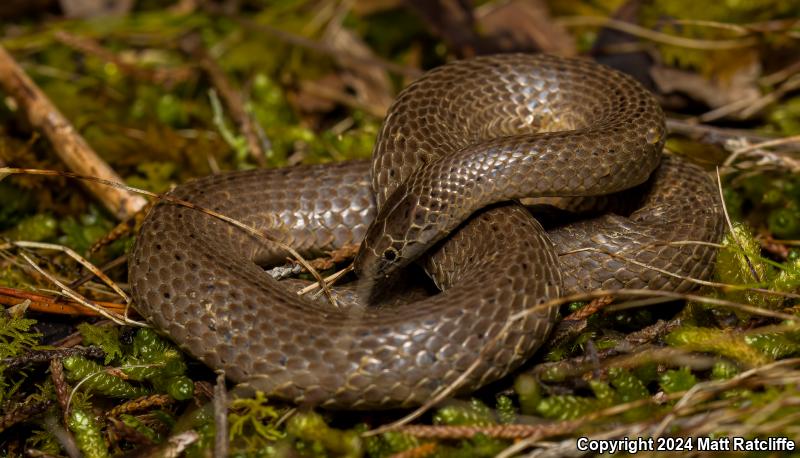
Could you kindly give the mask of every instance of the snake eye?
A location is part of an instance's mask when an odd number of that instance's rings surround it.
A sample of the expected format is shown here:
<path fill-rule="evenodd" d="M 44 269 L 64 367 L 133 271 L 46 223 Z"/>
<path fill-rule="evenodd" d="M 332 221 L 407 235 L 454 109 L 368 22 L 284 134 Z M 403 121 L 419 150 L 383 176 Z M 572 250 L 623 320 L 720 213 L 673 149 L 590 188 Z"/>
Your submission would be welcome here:
<path fill-rule="evenodd" d="M 392 248 L 389 248 L 384 251 L 383 256 L 386 261 L 392 262 L 396 260 L 398 256 L 398 253 L 396 249 Z"/>

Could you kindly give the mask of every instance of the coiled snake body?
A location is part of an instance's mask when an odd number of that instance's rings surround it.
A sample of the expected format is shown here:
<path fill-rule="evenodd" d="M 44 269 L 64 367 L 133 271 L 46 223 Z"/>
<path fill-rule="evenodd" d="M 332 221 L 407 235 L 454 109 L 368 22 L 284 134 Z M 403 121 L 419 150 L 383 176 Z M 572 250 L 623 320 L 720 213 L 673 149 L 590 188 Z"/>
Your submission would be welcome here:
<path fill-rule="evenodd" d="M 717 241 L 723 228 L 714 184 L 698 167 L 661 153 L 665 135 L 664 117 L 654 98 L 631 78 L 591 62 L 547 56 L 513 55 L 481 57 L 449 64 L 431 71 L 400 93 L 381 130 L 372 161 L 219 174 L 178 186 L 172 195 L 228 215 L 290 245 L 307 256 L 364 241 L 355 262 L 359 279 L 359 296 L 373 302 L 402 269 L 425 252 L 421 262 L 442 293 L 422 295 L 409 304 L 355 305 L 342 309 L 303 297 L 270 277 L 261 266 L 284 260 L 287 253 L 226 223 L 195 210 L 167 203 L 159 204 L 144 222 L 132 255 L 129 276 L 137 309 L 154 325 L 211 368 L 223 369 L 230 379 L 283 399 L 335 408 L 403 407 L 423 403 L 438 389 L 451 383 L 477 359 L 487 342 L 493 342 L 459 391 L 469 391 L 509 373 L 531 356 L 547 336 L 557 316 L 557 306 L 541 306 L 498 337 L 510 316 L 568 292 L 623 287 L 684 290 L 693 286 L 677 276 L 707 278 L 712 269 L 713 248 L 695 244 L 668 245 L 675 240 Z M 612 206 L 620 191 L 633 187 L 637 207 L 598 214 L 571 224 L 559 223 L 545 232 L 528 210 L 512 200 L 526 197 L 611 195 L 600 200 Z M 586 199 L 566 200 L 569 208 L 581 207 Z M 672 276 L 644 267 L 642 263 L 677 274 Z"/>

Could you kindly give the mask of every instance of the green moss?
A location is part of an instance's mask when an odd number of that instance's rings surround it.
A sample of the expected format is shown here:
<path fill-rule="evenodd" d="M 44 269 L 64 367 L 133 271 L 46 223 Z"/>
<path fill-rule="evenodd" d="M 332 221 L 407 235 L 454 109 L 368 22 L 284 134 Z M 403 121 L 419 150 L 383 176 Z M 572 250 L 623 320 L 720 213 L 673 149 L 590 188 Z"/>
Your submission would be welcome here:
<path fill-rule="evenodd" d="M 800 209 L 796 208 L 778 208 L 771 211 L 767 218 L 767 223 L 769 230 L 773 233 L 775 237 L 785 239 L 792 239 L 800 237 Z"/>
<path fill-rule="evenodd" d="M 12 228 L 2 232 L 3 237 L 13 240 L 40 241 L 45 241 L 53 239 L 57 235 L 58 224 L 57 220 L 49 214 L 36 214 L 27 217 L 21 220 Z"/>
<path fill-rule="evenodd" d="M 41 334 L 32 330 L 32 325 L 37 324 L 35 320 L 19 317 L 13 317 L 6 313 L 0 312 L 0 358 L 8 358 L 18 356 L 29 350 L 36 348 Z M 4 367 L 0 364 L 0 402 L 5 402 L 13 396 L 27 379 L 24 373 L 5 374 Z"/>
<path fill-rule="evenodd" d="M 642 382 L 628 371 L 621 368 L 611 368 L 609 371 L 609 379 L 612 385 L 616 390 L 622 402 L 631 402 L 637 400 L 643 399 L 649 396 L 649 392 Z"/>
<path fill-rule="evenodd" d="M 556 420 L 566 420 L 578 418 L 597 410 L 598 402 L 593 399 L 570 395 L 561 395 L 557 396 L 553 396 L 542 399 L 537 405 L 536 412 L 540 415 L 546 418 Z"/>
<path fill-rule="evenodd" d="M 84 214 L 77 218 L 69 216 L 60 221 L 59 228 L 63 235 L 59 239 L 59 243 L 69 247 L 79 253 L 86 253 L 92 245 L 105 236 L 114 227 L 114 223 L 104 215 L 96 208 L 92 206 L 89 213 Z"/>
<path fill-rule="evenodd" d="M 525 415 L 534 415 L 537 411 L 537 407 L 542 398 L 541 387 L 537 379 L 531 375 L 525 374 L 521 374 L 515 378 L 514 389 L 517 395 L 521 413 Z"/>
<path fill-rule="evenodd" d="M 365 450 L 368 456 L 372 458 L 384 458 L 403 451 L 416 447 L 420 445 L 420 441 L 413 436 L 398 432 L 388 432 L 375 436 L 370 436 L 365 439 Z"/>
<path fill-rule="evenodd" d="M 770 127 L 780 134 L 787 136 L 791 136 L 800 134 L 800 95 L 781 101 L 781 103 L 775 104 L 773 109 L 768 114 L 768 120 Z"/>
<path fill-rule="evenodd" d="M 733 377 L 740 372 L 736 365 L 730 362 L 725 360 L 721 360 L 714 363 L 711 375 L 712 379 L 721 380 L 729 379 Z"/>
<path fill-rule="evenodd" d="M 677 370 L 669 370 L 662 374 L 659 381 L 662 390 L 666 393 L 672 393 L 684 391 L 687 391 L 697 383 L 697 378 L 693 375 L 688 367 L 684 367 Z"/>
<path fill-rule="evenodd" d="M 136 417 L 128 414 L 122 414 L 118 417 L 124 424 L 134 429 L 155 443 L 161 442 L 161 436 L 152 428 L 148 426 L 143 422 Z"/>
<path fill-rule="evenodd" d="M 277 421 L 284 412 L 271 404 L 262 392 L 257 392 L 255 398 L 240 398 L 233 400 L 228 415 L 230 443 L 244 442 L 248 450 L 257 450 L 272 444 L 277 440 L 285 436 L 284 432 L 278 428 Z"/>
<path fill-rule="evenodd" d="M 140 381 L 149 381 L 157 391 L 167 393 L 177 400 L 183 400 L 190 399 L 194 392 L 194 384 L 192 380 L 185 376 L 186 366 L 182 353 L 172 344 L 163 339 L 152 329 L 140 328 L 134 336 L 133 341 L 123 362 L 121 369 L 130 379 Z"/>
<path fill-rule="evenodd" d="M 81 382 L 81 386 L 85 389 L 112 397 L 131 398 L 142 396 L 147 394 L 147 390 L 143 388 L 133 386 L 127 382 L 107 372 L 104 367 L 92 361 L 80 356 L 70 356 L 63 359 L 63 364 L 67 371 L 66 375 L 69 380 L 75 382 Z"/>
<path fill-rule="evenodd" d="M 117 358 L 122 357 L 122 351 L 119 339 L 119 328 L 115 326 L 97 326 L 87 323 L 80 323 L 77 327 L 82 336 L 85 345 L 95 345 L 101 348 L 105 353 L 104 364 L 108 365 Z"/>
<path fill-rule="evenodd" d="M 104 441 L 99 425 L 89 413 L 77 408 L 73 408 L 70 413 L 68 425 L 74 436 L 77 444 L 84 457 L 89 458 L 105 458 L 110 456 Z"/>
<path fill-rule="evenodd" d="M 327 455 L 335 455 L 345 457 L 358 457 L 363 454 L 364 446 L 359 434 L 355 431 L 349 430 L 340 430 L 329 427 L 321 416 L 313 412 L 295 414 L 289 419 L 286 429 L 287 433 L 301 441 L 298 445 L 301 452 L 305 450 L 323 452 Z"/>
<path fill-rule="evenodd" d="M 446 406 L 439 409 L 433 416 L 433 423 L 439 425 L 486 426 L 496 424 L 496 421 L 490 408 L 477 399 L 472 399 L 469 404 L 462 404 Z"/>
<path fill-rule="evenodd" d="M 716 276 L 719 282 L 736 285 L 763 285 L 771 276 L 770 266 L 761 259 L 760 246 L 747 227 L 739 223 L 734 223 L 732 232 L 727 233 L 722 242 L 724 248 L 719 250 L 716 263 Z M 752 291 L 739 290 L 725 292 L 726 297 L 732 301 L 748 303 L 765 307 L 774 307 L 780 301 L 773 296 L 765 296 Z"/>
<path fill-rule="evenodd" d="M 160 193 L 168 191 L 173 183 L 176 172 L 176 167 L 174 163 L 157 161 L 159 162 L 144 162 L 136 166 L 136 170 L 140 174 L 128 176 L 126 181 L 128 185 L 142 189 Z"/>
<path fill-rule="evenodd" d="M 665 337 L 665 341 L 672 346 L 684 348 L 692 351 L 707 352 L 719 354 L 740 362 L 747 367 L 754 367 L 768 363 L 770 359 L 747 344 L 741 335 L 736 335 L 728 331 L 688 326 L 684 326 L 673 331 Z"/>
<path fill-rule="evenodd" d="M 516 409 L 512 400 L 509 396 L 501 395 L 497 397 L 497 415 L 499 423 L 504 424 L 511 424 L 515 422 L 517 418 L 517 414 Z"/>

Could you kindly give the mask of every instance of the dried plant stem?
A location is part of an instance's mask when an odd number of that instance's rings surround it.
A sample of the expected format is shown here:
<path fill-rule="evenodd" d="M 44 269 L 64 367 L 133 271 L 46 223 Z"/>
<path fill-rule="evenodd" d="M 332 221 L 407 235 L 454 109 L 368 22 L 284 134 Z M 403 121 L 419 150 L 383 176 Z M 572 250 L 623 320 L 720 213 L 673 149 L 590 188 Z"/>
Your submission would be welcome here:
<path fill-rule="evenodd" d="M 228 424 L 227 420 L 228 412 L 228 396 L 225 379 L 225 375 L 223 371 L 219 371 L 214 389 L 213 406 L 214 410 L 215 439 L 214 450 L 214 457 L 219 458 L 226 458 L 228 455 Z"/>
<path fill-rule="evenodd" d="M 121 325 L 126 325 L 144 327 L 150 327 L 146 323 L 133 320 L 108 311 L 104 308 L 87 299 L 50 274 L 40 267 L 29 257 L 24 252 L 19 255 L 26 261 L 40 274 L 59 287 L 62 293 L 87 308 L 94 311 L 102 316 L 111 320 L 115 323 Z"/>
<path fill-rule="evenodd" d="M 230 116 L 237 125 L 247 144 L 249 154 L 260 167 L 266 167 L 266 153 L 262 145 L 262 141 L 259 137 L 259 128 L 252 116 L 245 110 L 245 104 L 240 92 L 236 90 L 223 70 L 202 43 L 201 37 L 193 34 L 183 39 L 182 48 L 186 52 L 194 57 L 208 77 L 212 85 L 216 89 L 228 110 Z"/>
<path fill-rule="evenodd" d="M 0 304 L 14 306 L 26 301 L 30 301 L 29 306 L 30 310 L 43 313 L 57 314 L 76 315 L 96 316 L 100 314 L 88 309 L 74 302 L 63 302 L 58 298 L 54 298 L 30 292 L 30 291 L 17 290 L 12 288 L 0 287 Z M 93 302 L 111 313 L 124 314 L 127 305 L 118 303 L 95 301 Z"/>
<path fill-rule="evenodd" d="M 94 176 L 114 183 L 122 180 L 107 163 L 101 159 L 56 107 L 25 73 L 8 53 L 0 45 L 0 88 L 15 100 L 26 116 L 29 123 L 35 128 L 42 131 L 50 141 L 56 153 L 69 169 L 79 174 Z M 114 215 L 120 219 L 124 219 L 137 212 L 146 204 L 146 200 L 123 189 L 103 186 L 97 183 L 86 182 L 86 188 Z"/>
<path fill-rule="evenodd" d="M 641 38 L 664 44 L 692 49 L 713 50 L 739 49 L 754 46 L 759 41 L 754 37 L 743 37 L 735 39 L 711 40 L 695 39 L 672 35 L 660 32 L 631 23 L 603 17 L 586 16 L 556 17 L 556 22 L 565 27 L 580 27 L 591 26 L 611 28 Z"/>

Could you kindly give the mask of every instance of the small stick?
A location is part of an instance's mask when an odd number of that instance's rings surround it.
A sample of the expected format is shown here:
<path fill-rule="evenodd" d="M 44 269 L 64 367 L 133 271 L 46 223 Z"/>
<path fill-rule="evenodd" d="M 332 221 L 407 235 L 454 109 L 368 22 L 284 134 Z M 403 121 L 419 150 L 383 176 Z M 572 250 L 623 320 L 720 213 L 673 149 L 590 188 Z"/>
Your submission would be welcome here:
<path fill-rule="evenodd" d="M 55 359 L 59 360 L 69 356 L 73 356 L 77 355 L 89 358 L 99 358 L 105 355 L 104 351 L 98 347 L 91 346 L 89 347 L 80 347 L 47 349 L 30 351 L 18 356 L 4 358 L 0 359 L 0 364 L 7 370 L 16 370 L 24 366 L 31 364 L 48 362 Z"/>
<path fill-rule="evenodd" d="M 185 38 L 182 43 L 182 49 L 199 61 L 199 65 L 207 75 L 228 109 L 230 116 L 239 127 L 241 134 L 245 137 L 250 155 L 260 167 L 266 167 L 266 155 L 260 140 L 255 122 L 245 109 L 245 104 L 239 91 L 235 89 L 223 70 L 201 42 L 199 35 L 193 34 Z"/>
<path fill-rule="evenodd" d="M 129 302 L 131 298 L 112 280 L 103 272 L 86 259 L 73 250 L 65 246 L 56 244 L 28 241 L 15 241 L 10 244 L 24 248 L 32 248 L 56 250 L 66 254 L 85 267 L 112 289 L 124 302 Z"/>
<path fill-rule="evenodd" d="M 225 375 L 223 371 L 219 371 L 214 389 L 214 397 L 213 401 L 214 411 L 215 433 L 214 458 L 226 458 L 228 455 L 228 426 L 227 419 L 228 411 L 227 392 L 226 388 Z"/>
<path fill-rule="evenodd" d="M 106 162 L 101 159 L 56 107 L 25 73 L 8 53 L 0 45 L 0 88 L 16 101 L 32 126 L 43 133 L 50 141 L 56 153 L 69 169 L 79 174 L 93 176 L 110 181 L 117 182 L 123 181 Z M 118 188 L 112 188 L 86 182 L 84 186 L 114 215 L 120 219 L 124 219 L 140 210 L 146 203 L 146 199 Z"/>
<path fill-rule="evenodd" d="M 88 316 L 100 316 L 98 312 L 89 310 L 77 303 L 73 302 L 62 302 L 58 299 L 42 295 L 27 291 L 4 287 L 0 287 L 0 304 L 12 306 L 17 305 L 25 301 L 30 301 L 28 308 L 32 311 L 53 314 L 79 315 Z M 117 303 L 96 301 L 94 302 L 110 312 L 121 314 L 125 312 L 126 305 Z"/>

